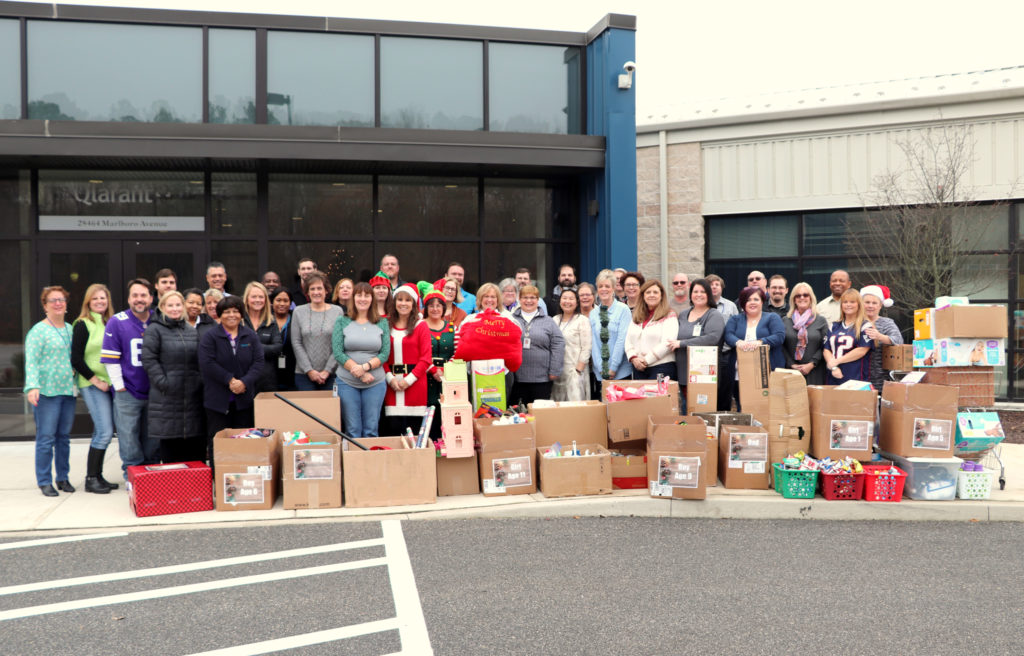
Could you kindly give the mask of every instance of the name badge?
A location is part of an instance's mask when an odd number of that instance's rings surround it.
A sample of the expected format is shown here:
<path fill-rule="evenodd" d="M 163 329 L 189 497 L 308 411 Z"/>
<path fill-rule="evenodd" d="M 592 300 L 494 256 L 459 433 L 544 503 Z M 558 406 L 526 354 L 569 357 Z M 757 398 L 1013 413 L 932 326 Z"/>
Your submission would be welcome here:
<path fill-rule="evenodd" d="M 692 336 L 697 337 L 701 336 L 701 328 L 703 328 L 699 325 L 697 325 L 693 327 L 693 331 Z"/>
<path fill-rule="evenodd" d="M 285 369 L 286 365 L 286 358 L 283 354 L 278 357 L 277 367 L 280 369 Z"/>
<path fill-rule="evenodd" d="M 529 336 L 525 336 L 523 340 L 523 346 L 524 350 L 530 348 L 531 343 L 531 339 Z"/>

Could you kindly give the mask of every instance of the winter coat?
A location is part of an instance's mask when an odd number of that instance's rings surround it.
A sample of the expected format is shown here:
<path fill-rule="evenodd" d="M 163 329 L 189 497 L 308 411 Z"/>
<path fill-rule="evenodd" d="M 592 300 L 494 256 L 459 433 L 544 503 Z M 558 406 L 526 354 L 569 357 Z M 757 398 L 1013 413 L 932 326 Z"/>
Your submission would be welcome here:
<path fill-rule="evenodd" d="M 142 365 L 150 381 L 148 412 L 148 432 L 150 437 L 160 439 L 191 438 L 205 435 L 203 420 L 202 386 L 198 363 L 198 340 L 197 331 L 185 325 L 184 319 L 170 319 L 162 314 L 156 314 L 144 333 L 141 356 Z"/>
<path fill-rule="evenodd" d="M 205 408 L 218 413 L 226 414 L 233 399 L 238 410 L 246 409 L 252 406 L 255 392 L 263 371 L 264 359 L 262 346 L 257 335 L 243 324 L 239 324 L 236 341 L 237 349 L 233 351 L 228 334 L 220 326 L 207 332 L 202 338 L 199 348 L 199 359 L 203 382 L 203 404 Z M 232 378 L 237 378 L 245 384 L 246 390 L 242 395 L 233 395 L 228 386 Z"/>
<path fill-rule="evenodd" d="M 278 387 L 277 370 L 279 357 L 282 353 L 283 347 L 282 337 L 275 320 L 272 318 L 269 324 L 261 325 L 258 329 L 253 327 L 247 315 L 244 320 L 246 326 L 253 330 L 258 336 L 264 351 L 264 365 L 262 374 L 257 387 L 257 393 L 267 391 L 276 391 Z"/>

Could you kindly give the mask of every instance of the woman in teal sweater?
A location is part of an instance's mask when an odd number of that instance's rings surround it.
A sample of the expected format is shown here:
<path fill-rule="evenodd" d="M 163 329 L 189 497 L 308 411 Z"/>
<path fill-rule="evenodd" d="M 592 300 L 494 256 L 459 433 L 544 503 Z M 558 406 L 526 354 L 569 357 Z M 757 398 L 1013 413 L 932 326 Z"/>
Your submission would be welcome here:
<path fill-rule="evenodd" d="M 332 346 L 334 357 L 340 365 L 337 376 L 337 387 L 345 430 L 351 437 L 375 437 L 379 435 L 378 429 L 381 411 L 386 391 L 383 363 L 387 361 L 390 351 L 390 328 L 386 318 L 379 316 L 369 283 L 361 282 L 354 287 L 352 300 L 347 315 L 339 318 L 333 327 Z"/>

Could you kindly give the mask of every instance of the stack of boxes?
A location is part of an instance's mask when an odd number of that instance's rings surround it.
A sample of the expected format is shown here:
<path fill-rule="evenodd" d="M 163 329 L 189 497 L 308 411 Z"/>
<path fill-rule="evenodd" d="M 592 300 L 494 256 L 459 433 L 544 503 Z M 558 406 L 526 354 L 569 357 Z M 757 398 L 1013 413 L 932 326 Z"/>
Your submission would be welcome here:
<path fill-rule="evenodd" d="M 469 399 L 469 388 L 465 364 L 448 362 L 445 366 L 445 375 L 442 384 L 441 411 L 441 431 L 445 446 L 444 456 L 436 459 L 437 489 L 438 496 L 449 496 L 479 493 L 478 461 L 474 445 L 473 424 L 473 409 Z"/>
<path fill-rule="evenodd" d="M 941 308 L 915 310 L 913 353 L 913 367 L 930 369 L 926 378 L 928 382 L 962 387 L 964 400 L 970 399 L 969 404 L 961 400 L 961 405 L 973 404 L 991 406 L 994 395 L 994 366 L 1004 366 L 1007 329 L 1006 307 L 997 305 L 949 305 Z"/>

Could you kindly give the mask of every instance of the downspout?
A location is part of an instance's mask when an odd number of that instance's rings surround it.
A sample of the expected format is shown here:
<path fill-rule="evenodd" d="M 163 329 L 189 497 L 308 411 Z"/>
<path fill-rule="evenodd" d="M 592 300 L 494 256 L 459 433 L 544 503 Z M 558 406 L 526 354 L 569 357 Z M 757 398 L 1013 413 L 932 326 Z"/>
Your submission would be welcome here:
<path fill-rule="evenodd" d="M 667 163 L 667 132 L 663 130 L 659 132 L 659 185 L 660 223 L 659 227 L 660 247 L 660 261 L 661 281 L 667 281 L 671 280 L 668 269 L 669 265 L 668 248 L 668 186 Z"/>

